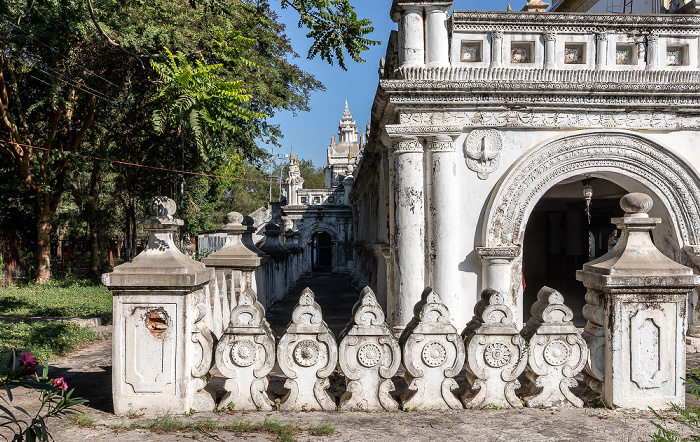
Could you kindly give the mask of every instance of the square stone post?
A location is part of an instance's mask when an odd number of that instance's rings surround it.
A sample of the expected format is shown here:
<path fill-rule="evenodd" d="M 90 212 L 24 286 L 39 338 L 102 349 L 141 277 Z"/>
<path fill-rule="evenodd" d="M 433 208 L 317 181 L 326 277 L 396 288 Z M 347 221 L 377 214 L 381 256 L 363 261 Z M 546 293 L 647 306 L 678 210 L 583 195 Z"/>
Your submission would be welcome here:
<path fill-rule="evenodd" d="M 184 223 L 172 216 L 176 210 L 175 202 L 167 197 L 155 197 L 149 205 L 150 218 L 141 223 L 149 235 L 147 248 L 132 261 L 116 267 L 113 272 L 102 275 L 102 282 L 113 292 L 113 313 L 114 317 L 112 393 L 115 414 L 125 414 L 132 411 L 149 415 L 213 410 L 215 398 L 204 389 L 206 382 L 203 378 L 209 371 L 212 365 L 214 337 L 204 321 L 209 307 L 207 286 L 215 271 L 186 256 L 178 250 L 173 242 L 173 233 Z"/>
<path fill-rule="evenodd" d="M 586 369 L 588 375 L 602 382 L 602 400 L 607 406 L 644 409 L 648 407 L 667 408 L 673 403 L 683 406 L 685 402 L 685 390 L 682 379 L 685 375 L 685 350 L 686 304 L 688 293 L 700 283 L 700 276 L 694 275 L 691 269 L 675 262 L 661 253 L 652 242 L 650 232 L 661 220 L 647 215 L 653 204 L 651 197 L 641 193 L 631 193 L 622 198 L 620 205 L 625 212 L 625 216 L 611 220 L 623 232 L 616 246 L 605 255 L 584 265 L 584 269 L 577 272 L 577 277 L 588 289 L 584 311 L 599 311 L 599 315 L 587 315 L 589 322 L 583 337 L 588 343 L 591 351 Z M 602 324 L 602 333 L 591 333 L 595 329 L 599 329 Z"/>
<path fill-rule="evenodd" d="M 258 299 L 264 306 L 269 306 L 273 300 L 268 300 L 264 289 L 264 281 L 257 281 L 256 274 L 259 268 L 269 261 L 269 257 L 257 248 L 253 242 L 252 235 L 255 231 L 253 218 L 235 212 L 231 212 L 226 215 L 225 223 L 220 229 L 227 234 L 226 242 L 222 248 L 201 260 L 206 266 L 215 268 L 218 283 L 222 284 L 223 280 L 227 279 L 226 286 L 230 289 L 230 293 L 225 294 L 229 299 L 229 305 L 234 306 L 236 297 L 240 295 L 246 288 L 250 288 L 257 293 Z M 232 273 L 236 280 L 231 280 Z"/>

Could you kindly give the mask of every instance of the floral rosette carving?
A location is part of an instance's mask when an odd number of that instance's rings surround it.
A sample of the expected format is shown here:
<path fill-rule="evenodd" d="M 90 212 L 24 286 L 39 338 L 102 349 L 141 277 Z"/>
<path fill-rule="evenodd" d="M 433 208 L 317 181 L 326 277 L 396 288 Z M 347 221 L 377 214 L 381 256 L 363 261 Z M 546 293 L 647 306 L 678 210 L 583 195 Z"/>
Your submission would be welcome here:
<path fill-rule="evenodd" d="M 282 399 L 280 408 L 285 411 L 318 410 L 332 411 L 336 409 L 335 400 L 327 391 L 329 384 L 328 378 L 335 369 L 338 361 L 338 350 L 334 335 L 323 320 L 321 308 L 316 302 L 312 290 L 305 288 L 292 314 L 292 320 L 280 340 L 277 349 L 277 360 L 281 370 L 287 378 L 284 387 L 290 390 Z"/>
<path fill-rule="evenodd" d="M 398 403 L 391 397 L 390 392 L 395 388 L 391 379 L 398 371 L 401 361 L 401 352 L 398 342 L 385 322 L 385 315 L 373 291 L 366 286 L 361 293 L 360 298 L 353 308 L 353 316 L 341 336 L 339 352 L 339 365 L 345 375 L 347 388 L 340 400 L 341 410 L 386 411 L 397 410 Z"/>
<path fill-rule="evenodd" d="M 557 291 L 545 286 L 538 293 L 537 300 L 531 308 L 532 317 L 521 331 L 530 344 L 527 369 L 527 376 L 531 383 L 524 401 L 528 407 L 547 406 L 567 406 L 582 407 L 584 403 L 569 390 L 579 383 L 573 378 L 582 371 L 588 359 L 588 347 L 572 322 L 573 314 L 570 308 L 564 304 L 564 297 Z"/>
<path fill-rule="evenodd" d="M 463 407 L 457 396 L 452 392 L 458 388 L 454 377 L 460 372 L 465 360 L 465 349 L 457 331 L 451 323 L 448 309 L 442 302 L 440 296 L 430 288 L 426 288 L 414 309 L 414 317 L 403 332 L 400 341 L 403 353 L 403 361 L 406 371 L 405 377 L 409 387 L 401 395 L 404 409 L 428 410 L 445 409 L 462 409 Z"/>
<path fill-rule="evenodd" d="M 514 324 L 512 311 L 504 303 L 503 295 L 491 289 L 487 289 L 482 292 L 481 297 L 474 309 L 475 315 L 462 333 L 467 354 L 465 366 L 467 379 L 471 385 L 462 396 L 466 408 L 481 408 L 488 405 L 500 407 L 523 407 L 515 392 L 520 385 L 516 378 L 525 370 L 527 362 L 525 341 L 521 336 Z"/>
<path fill-rule="evenodd" d="M 251 288 L 247 288 L 238 297 L 235 307 L 231 310 L 230 321 L 216 347 L 215 356 L 216 366 L 226 379 L 224 388 L 227 392 L 219 403 L 219 407 L 224 407 L 231 403 L 235 404 L 236 410 L 272 410 L 273 403 L 268 394 L 269 374 L 275 364 L 275 337 L 264 317 L 264 307 L 257 300 L 257 295 Z"/>

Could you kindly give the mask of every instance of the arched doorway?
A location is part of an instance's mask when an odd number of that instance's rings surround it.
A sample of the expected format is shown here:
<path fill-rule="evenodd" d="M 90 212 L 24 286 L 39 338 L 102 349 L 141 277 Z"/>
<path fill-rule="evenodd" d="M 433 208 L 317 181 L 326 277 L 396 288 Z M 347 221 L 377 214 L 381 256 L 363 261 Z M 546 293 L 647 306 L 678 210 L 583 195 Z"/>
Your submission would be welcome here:
<path fill-rule="evenodd" d="M 588 177 L 610 181 L 628 192 L 643 192 L 652 196 L 655 205 L 649 216 L 661 218 L 663 223 L 655 229 L 656 246 L 665 254 L 678 262 L 688 263 L 685 253 L 700 251 L 700 178 L 692 166 L 670 149 L 634 132 L 619 130 L 604 131 L 583 131 L 555 139 L 529 151 L 514 164 L 500 182 L 488 203 L 482 231 L 482 245 L 479 249 L 483 264 L 482 288 L 491 287 L 504 293 L 517 319 L 524 318 L 526 308 L 522 284 L 523 258 L 526 229 L 531 215 L 544 195 L 558 185 Z M 597 246 L 600 250 L 603 246 L 599 238 Z"/>
<path fill-rule="evenodd" d="M 582 313 L 586 289 L 575 277 L 576 271 L 581 269 L 585 263 L 603 255 L 614 246 L 617 236 L 616 226 L 610 223 L 611 218 L 622 216 L 623 212 L 619 205 L 619 200 L 629 191 L 606 179 L 577 176 L 561 182 L 548 190 L 536 204 L 527 221 L 523 245 L 522 255 L 524 323 L 530 318 L 530 308 L 536 301 L 537 292 L 545 285 L 554 288 L 564 295 L 567 305 L 573 310 L 575 326 L 584 326 L 586 322 Z M 590 208 L 590 223 L 586 211 L 586 203 L 583 196 L 584 184 L 591 184 L 593 196 Z"/>
<path fill-rule="evenodd" d="M 313 271 L 318 272 L 332 272 L 332 250 L 333 246 L 331 236 L 325 232 L 316 232 L 312 238 L 313 262 Z"/>

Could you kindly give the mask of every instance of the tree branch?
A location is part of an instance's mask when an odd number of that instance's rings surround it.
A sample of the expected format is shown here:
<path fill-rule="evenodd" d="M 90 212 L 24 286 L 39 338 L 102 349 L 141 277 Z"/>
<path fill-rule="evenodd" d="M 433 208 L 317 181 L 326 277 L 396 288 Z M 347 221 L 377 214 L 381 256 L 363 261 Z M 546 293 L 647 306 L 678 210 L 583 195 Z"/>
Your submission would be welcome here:
<path fill-rule="evenodd" d="M 146 68 L 145 67 L 141 58 L 127 50 L 121 45 L 110 38 L 102 28 L 97 20 L 95 12 L 92 5 L 91 0 L 85 0 L 92 20 L 95 26 L 99 32 L 105 39 L 109 44 L 118 48 L 130 56 L 138 60 L 142 68 Z"/>

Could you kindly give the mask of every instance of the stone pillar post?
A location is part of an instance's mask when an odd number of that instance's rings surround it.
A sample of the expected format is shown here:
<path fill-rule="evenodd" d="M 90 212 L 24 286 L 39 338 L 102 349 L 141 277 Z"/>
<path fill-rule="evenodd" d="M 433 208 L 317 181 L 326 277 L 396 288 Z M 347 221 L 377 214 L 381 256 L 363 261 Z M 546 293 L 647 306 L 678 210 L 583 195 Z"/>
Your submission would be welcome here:
<path fill-rule="evenodd" d="M 476 250 L 482 261 L 482 291 L 488 289 L 492 289 L 502 294 L 504 298 L 504 304 L 514 313 L 514 322 L 518 328 L 522 327 L 523 306 L 522 295 L 522 285 L 521 272 L 517 270 L 521 267 L 515 265 L 519 263 L 519 259 L 521 252 L 521 248 L 517 246 L 510 247 L 477 247 Z"/>
<path fill-rule="evenodd" d="M 596 70 L 603 70 L 607 66 L 608 44 L 608 38 L 607 33 L 603 32 L 597 33 L 596 46 Z"/>
<path fill-rule="evenodd" d="M 667 408 L 673 403 L 683 406 L 685 402 L 685 390 L 682 379 L 685 375 L 685 335 L 687 294 L 700 284 L 700 276 L 694 275 L 691 269 L 675 262 L 661 253 L 651 240 L 650 231 L 662 220 L 647 216 L 653 204 L 652 198 L 643 193 L 631 193 L 622 198 L 620 205 L 625 212 L 625 216 L 611 220 L 623 232 L 615 248 L 605 255 L 584 265 L 583 270 L 577 271 L 577 277 L 588 289 L 584 311 L 600 309 L 602 303 L 602 334 L 583 334 L 592 350 L 586 369 L 588 375 L 597 377 L 590 367 L 596 365 L 603 374 L 602 399 L 607 406 L 644 409 L 648 407 Z"/>
<path fill-rule="evenodd" d="M 547 31 L 544 33 L 545 49 L 545 69 L 555 69 L 556 65 L 555 58 L 556 54 L 555 50 L 556 42 L 556 33 L 553 31 Z"/>
<path fill-rule="evenodd" d="M 460 247 L 459 242 L 454 240 L 453 231 L 454 220 L 459 218 L 458 213 L 458 206 L 454 199 L 454 190 L 457 186 L 457 178 L 455 174 L 456 152 L 455 144 L 452 137 L 448 135 L 437 135 L 428 142 L 430 171 L 429 220 L 429 254 L 431 262 L 428 268 L 432 269 L 429 284 L 436 292 L 440 293 L 443 301 L 450 311 L 453 324 L 465 324 L 471 317 L 468 305 L 462 298 L 463 292 L 461 288 L 459 264 L 465 258 L 459 254 Z"/>
<path fill-rule="evenodd" d="M 652 34 L 647 37 L 646 65 L 646 70 L 656 70 L 658 66 L 658 53 L 659 55 L 658 42 L 659 38 L 658 35 Z"/>
<path fill-rule="evenodd" d="M 175 202 L 167 197 L 155 197 L 148 206 L 150 218 L 141 223 L 149 236 L 147 248 L 131 262 L 115 267 L 114 272 L 102 275 L 102 281 L 113 293 L 114 328 L 112 350 L 113 363 L 112 384 L 114 412 L 119 415 L 135 410 L 152 415 L 176 414 L 188 412 L 192 409 L 199 411 L 212 411 L 215 405 L 213 395 L 204 389 L 207 383 L 203 378 L 212 366 L 214 340 L 205 320 L 209 303 L 207 286 L 215 271 L 179 252 L 173 241 L 173 232 L 183 225 L 182 220 L 173 219 L 176 209 Z"/>
<path fill-rule="evenodd" d="M 490 68 L 498 68 L 502 67 L 502 61 L 503 31 L 496 30 L 491 33 L 491 48 L 492 52 L 491 59 Z"/>
<path fill-rule="evenodd" d="M 426 55 L 425 59 L 427 68 L 438 67 L 447 67 L 450 65 L 449 60 L 449 40 L 447 26 L 447 8 L 444 6 L 427 6 L 425 9 L 426 20 L 425 21 L 425 41 Z"/>
<path fill-rule="evenodd" d="M 394 327 L 404 328 L 413 317 L 413 308 L 420 298 L 425 286 L 425 240 L 424 191 L 423 187 L 424 175 L 424 158 L 423 146 L 416 137 L 407 137 L 393 144 L 394 178 L 394 240 L 392 244 L 395 255 L 395 264 L 394 271 L 395 281 L 393 289 L 396 303 L 392 305 L 388 315 L 394 319 Z"/>
<path fill-rule="evenodd" d="M 273 297 L 275 301 L 282 300 L 286 289 L 286 260 L 290 252 L 281 244 L 279 236 L 283 234 L 280 227 L 272 221 L 265 226 L 265 242 L 260 250 L 273 258 L 273 263 L 269 267 L 273 273 Z"/>
<path fill-rule="evenodd" d="M 248 287 L 256 292 L 259 300 L 264 305 L 270 304 L 262 287 L 258 287 L 255 275 L 257 269 L 268 261 L 269 257 L 257 248 L 252 241 L 252 235 L 255 231 L 253 218 L 235 212 L 231 212 L 226 215 L 225 223 L 220 229 L 227 234 L 226 242 L 222 248 L 201 260 L 207 266 L 215 269 L 217 279 L 221 285 L 223 278 L 227 278 L 227 287 L 237 296 Z M 235 299 L 229 298 L 229 305 L 235 305 Z M 231 273 L 236 280 L 230 282 Z"/>

